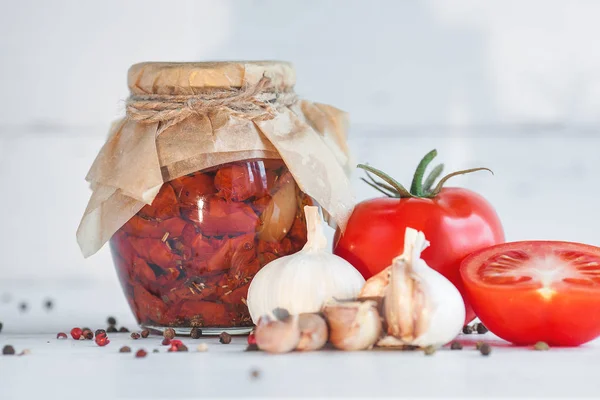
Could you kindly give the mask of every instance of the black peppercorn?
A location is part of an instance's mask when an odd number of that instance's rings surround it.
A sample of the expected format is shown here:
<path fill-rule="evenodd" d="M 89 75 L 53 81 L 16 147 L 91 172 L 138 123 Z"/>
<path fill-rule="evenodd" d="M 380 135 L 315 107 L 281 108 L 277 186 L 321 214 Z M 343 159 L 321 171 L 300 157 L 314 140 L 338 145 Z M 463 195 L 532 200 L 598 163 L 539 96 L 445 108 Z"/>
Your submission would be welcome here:
<path fill-rule="evenodd" d="M 122 327 L 119 330 L 119 332 L 124 333 L 130 332 L 129 331 L 126 327 Z"/>
<path fill-rule="evenodd" d="M 229 344 L 231 341 L 231 335 L 225 332 L 222 332 L 219 339 L 220 343 L 225 344 Z"/>
<path fill-rule="evenodd" d="M 90 340 L 93 339 L 94 335 L 94 333 L 89 329 L 87 328 L 82 330 L 82 336 L 86 339 Z"/>
<path fill-rule="evenodd" d="M 131 348 L 127 346 L 124 346 L 119 349 L 120 354 L 121 353 L 129 353 L 131 352 Z"/>
<path fill-rule="evenodd" d="M 491 353 L 491 346 L 487 343 L 483 343 L 480 347 L 480 349 L 479 349 L 482 355 L 487 356 Z"/>
<path fill-rule="evenodd" d="M 195 327 L 191 329 L 190 333 L 190 337 L 194 339 L 197 339 L 201 337 L 202 335 L 202 330 L 199 328 Z"/>
<path fill-rule="evenodd" d="M 153 349 L 153 353 L 159 353 L 159 350 L 157 349 Z"/>
<path fill-rule="evenodd" d="M 255 344 L 249 344 L 246 348 L 245 352 L 246 351 L 259 351 L 259 349 L 257 345 Z"/>
<path fill-rule="evenodd" d="M 1 321 L 0 324 L 0 333 L 2 331 L 3 325 Z"/>
<path fill-rule="evenodd" d="M 140 338 L 142 336 L 138 333 L 136 332 L 132 332 L 134 333 L 130 333 L 132 334 L 130 335 L 132 339 L 136 339 L 136 340 Z"/>
<path fill-rule="evenodd" d="M 451 350 L 462 350 L 463 348 L 462 344 L 459 342 L 455 341 L 451 343 Z"/>
<path fill-rule="evenodd" d="M 44 305 L 47 310 L 51 310 L 53 308 L 53 304 L 52 300 L 49 299 L 45 301 Z"/>
<path fill-rule="evenodd" d="M 108 325 L 114 325 L 112 326 L 116 325 L 117 322 L 115 318 L 111 316 L 112 317 L 108 317 L 107 320 Z"/>
<path fill-rule="evenodd" d="M 465 325 L 462 330 L 463 334 L 472 334 L 473 332 L 473 328 L 471 326 L 467 325 Z"/>
<path fill-rule="evenodd" d="M 148 329 L 145 329 L 141 331 L 141 336 L 142 338 L 146 338 L 148 337 L 150 333 Z"/>
<path fill-rule="evenodd" d="M 21 312 L 23 312 L 27 311 L 28 307 L 28 304 L 26 302 L 22 302 L 19 304 L 19 308 Z"/>
<path fill-rule="evenodd" d="M 484 334 L 488 332 L 488 330 L 482 323 L 478 323 L 476 326 L 477 333 L 480 334 Z"/>
<path fill-rule="evenodd" d="M 118 332 L 118 331 L 115 326 L 111 325 L 106 329 L 106 331 L 104 332 L 109 333 L 113 333 Z"/>
<path fill-rule="evenodd" d="M 182 344 L 178 346 L 177 351 L 180 352 L 188 352 L 188 347 Z"/>
<path fill-rule="evenodd" d="M 175 337 L 176 333 L 174 329 L 172 328 L 168 328 L 163 332 L 163 336 L 168 339 L 172 339 Z"/>
<path fill-rule="evenodd" d="M 257 369 L 252 369 L 250 373 L 251 378 L 254 379 L 258 379 L 260 376 L 260 371 Z"/>
<path fill-rule="evenodd" d="M 4 355 L 13 355 L 15 354 L 15 350 L 13 346 L 9 345 L 5 345 L 3 348 L 2 353 Z"/>

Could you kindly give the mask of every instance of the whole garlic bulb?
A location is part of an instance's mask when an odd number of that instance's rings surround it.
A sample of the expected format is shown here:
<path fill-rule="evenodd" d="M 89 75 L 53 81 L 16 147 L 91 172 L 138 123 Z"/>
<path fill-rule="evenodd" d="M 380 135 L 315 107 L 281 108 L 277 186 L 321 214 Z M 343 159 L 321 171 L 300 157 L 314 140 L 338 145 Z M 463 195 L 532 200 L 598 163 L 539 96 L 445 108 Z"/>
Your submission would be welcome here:
<path fill-rule="evenodd" d="M 297 253 L 279 258 L 267 264 L 256 274 L 251 282 L 248 292 L 247 303 L 252 320 L 257 323 L 259 318 L 264 315 L 273 315 L 272 311 L 277 308 L 284 308 L 292 315 L 319 312 L 324 304 L 333 299 L 353 299 L 358 295 L 365 281 L 361 274 L 350 264 L 343 259 L 327 251 L 328 244 L 323 232 L 323 224 L 318 207 L 304 206 L 308 229 L 306 245 Z"/>
<path fill-rule="evenodd" d="M 465 316 L 465 307 L 461 295 L 454 285 L 442 275 L 428 266 L 425 261 L 420 258 L 421 253 L 429 244 L 426 240 L 424 234 L 408 227 L 405 234 L 405 242 L 403 254 L 395 258 L 389 268 L 389 283 L 385 289 L 384 302 L 384 314 L 387 324 L 388 337 L 381 341 L 378 345 L 391 345 L 395 342 L 423 347 L 430 346 L 441 346 L 453 340 L 460 331 L 463 325 Z"/>

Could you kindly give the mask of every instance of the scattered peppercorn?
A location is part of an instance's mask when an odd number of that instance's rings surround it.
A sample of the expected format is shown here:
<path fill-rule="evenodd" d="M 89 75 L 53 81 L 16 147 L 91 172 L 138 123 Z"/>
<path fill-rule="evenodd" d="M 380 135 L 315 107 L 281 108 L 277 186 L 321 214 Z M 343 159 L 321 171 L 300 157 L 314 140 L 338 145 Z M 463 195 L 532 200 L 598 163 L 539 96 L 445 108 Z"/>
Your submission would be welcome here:
<path fill-rule="evenodd" d="M 119 330 L 119 332 L 123 333 L 127 333 L 130 331 L 125 327 L 121 327 Z"/>
<path fill-rule="evenodd" d="M 110 343 L 110 341 L 106 335 L 100 335 L 96 337 L 95 341 L 98 346 L 104 346 Z"/>
<path fill-rule="evenodd" d="M 489 331 L 482 323 L 478 323 L 476 326 L 477 333 L 480 334 L 484 334 L 488 332 Z"/>
<path fill-rule="evenodd" d="M 436 347 L 434 346 L 428 346 L 424 348 L 424 354 L 430 356 L 428 355 L 433 355 L 436 351 Z"/>
<path fill-rule="evenodd" d="M 15 350 L 13 346 L 9 345 L 5 345 L 3 348 L 2 353 L 4 355 L 13 355 L 15 354 Z"/>
<path fill-rule="evenodd" d="M 255 332 L 253 331 L 249 333 L 248 340 L 248 344 L 251 345 L 256 344 Z"/>
<path fill-rule="evenodd" d="M 90 340 L 93 339 L 94 335 L 94 333 L 89 329 L 87 328 L 82 330 L 82 336 L 86 339 Z"/>
<path fill-rule="evenodd" d="M 172 339 L 175 337 L 176 333 L 174 329 L 172 328 L 167 328 L 163 333 L 163 335 L 165 338 Z"/>
<path fill-rule="evenodd" d="M 53 307 L 53 301 L 49 299 L 48 299 L 44 302 L 44 306 L 48 311 L 52 309 Z"/>
<path fill-rule="evenodd" d="M 219 339 L 220 343 L 225 344 L 229 344 L 231 341 L 231 335 L 225 332 L 222 332 Z"/>
<path fill-rule="evenodd" d="M 206 343 L 202 343 L 197 346 L 197 350 L 200 352 L 204 352 L 208 350 L 208 345 Z"/>
<path fill-rule="evenodd" d="M 550 347 L 549 346 L 546 342 L 540 341 L 541 342 L 537 342 L 534 347 L 534 350 L 540 351 L 544 351 L 549 350 Z"/>
<path fill-rule="evenodd" d="M 180 350 L 178 349 L 182 346 L 185 346 L 181 340 L 174 339 L 170 341 L 170 347 L 168 351 L 171 352 L 175 352 Z"/>
<path fill-rule="evenodd" d="M 245 351 L 259 351 L 259 349 L 257 345 L 255 344 L 249 344 L 246 349 Z"/>
<path fill-rule="evenodd" d="M 82 330 L 80 328 L 76 327 L 71 330 L 70 333 L 73 339 L 78 340 L 79 340 L 82 334 Z"/>
<path fill-rule="evenodd" d="M 170 345 L 171 341 L 169 338 L 164 338 L 162 341 L 162 345 Z"/>
<path fill-rule="evenodd" d="M 260 371 L 257 369 L 252 369 L 250 373 L 251 378 L 254 379 L 258 379 L 260 376 Z"/>
<path fill-rule="evenodd" d="M 153 353 L 159 353 L 159 350 L 157 349 L 153 349 Z"/>
<path fill-rule="evenodd" d="M 202 335 L 202 330 L 199 328 L 195 327 L 191 329 L 190 333 L 190 337 L 194 339 L 199 339 Z"/>
<path fill-rule="evenodd" d="M 140 338 L 142 336 L 138 333 L 136 332 L 132 332 L 130 336 L 131 338 L 136 340 Z"/>
<path fill-rule="evenodd" d="M 463 348 L 462 344 L 459 342 L 455 341 L 451 343 L 451 350 L 462 350 Z"/>
<path fill-rule="evenodd" d="M 137 358 L 141 358 L 146 357 L 147 353 L 144 349 L 140 349 L 136 352 L 135 357 Z"/>
<path fill-rule="evenodd" d="M 67 339 L 67 337 L 66 333 L 62 332 L 59 332 L 56 337 L 58 339 Z"/>
<path fill-rule="evenodd" d="M 116 325 L 117 322 L 115 318 L 111 316 L 107 318 L 107 323 L 110 325 L 108 326 L 112 326 Z"/>
<path fill-rule="evenodd" d="M 142 338 L 146 338 L 148 337 L 150 333 L 148 329 L 145 329 L 141 331 L 141 336 Z"/>
<path fill-rule="evenodd" d="M 476 350 L 480 350 L 481 346 L 485 343 L 482 341 L 477 341 L 475 344 L 475 346 Z"/>
<path fill-rule="evenodd" d="M 462 330 L 463 334 L 472 334 L 473 332 L 473 328 L 469 325 L 465 325 Z"/>
<path fill-rule="evenodd" d="M 2 331 L 3 325 L 1 321 L 0 324 L 0 333 Z"/>
<path fill-rule="evenodd" d="M 26 302 L 22 302 L 19 304 L 19 308 L 21 312 L 23 312 L 27 311 L 28 307 L 28 304 Z"/>
<path fill-rule="evenodd" d="M 100 334 L 106 334 L 106 330 L 102 329 L 97 329 L 95 332 L 95 336 L 98 336 Z"/>
<path fill-rule="evenodd" d="M 180 352 L 188 352 L 188 347 L 183 344 L 179 346 L 178 345 L 177 351 Z"/>
<path fill-rule="evenodd" d="M 120 354 L 121 353 L 129 353 L 131 352 L 131 348 L 127 346 L 124 346 L 119 349 Z"/>
<path fill-rule="evenodd" d="M 113 333 L 118 332 L 118 331 L 114 325 L 110 325 L 106 330 L 107 333 Z"/>
<path fill-rule="evenodd" d="M 487 343 L 483 343 L 480 347 L 480 349 L 479 349 L 482 355 L 487 356 L 491 353 L 492 349 L 490 345 Z"/>

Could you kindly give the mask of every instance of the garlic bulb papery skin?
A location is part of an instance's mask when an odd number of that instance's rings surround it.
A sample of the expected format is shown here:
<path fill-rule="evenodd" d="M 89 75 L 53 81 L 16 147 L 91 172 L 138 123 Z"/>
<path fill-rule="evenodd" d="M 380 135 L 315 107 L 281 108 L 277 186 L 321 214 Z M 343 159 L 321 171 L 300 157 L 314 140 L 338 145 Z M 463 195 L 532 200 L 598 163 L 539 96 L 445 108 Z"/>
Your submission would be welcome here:
<path fill-rule="evenodd" d="M 362 302 L 330 302 L 322 309 L 329 324 L 330 330 L 330 342 L 337 348 L 341 350 L 352 351 L 371 349 L 380 337 L 382 332 L 382 322 L 374 301 L 366 301 Z"/>
<path fill-rule="evenodd" d="M 256 323 L 261 316 L 266 314 L 272 316 L 272 310 L 279 308 L 285 309 L 292 315 L 320 312 L 324 304 L 333 299 L 355 299 L 365 282 L 363 277 L 352 265 L 342 258 L 328 252 L 327 240 L 323 232 L 323 222 L 320 216 L 318 207 L 304 206 L 307 223 L 307 243 L 299 252 L 274 260 L 263 267 L 252 279 L 248 292 L 247 303 L 252 320 Z"/>
<path fill-rule="evenodd" d="M 453 340 L 462 329 L 465 317 L 465 307 L 461 295 L 454 285 L 442 275 L 428 266 L 420 257 L 422 251 L 430 244 L 426 240 L 424 234 L 411 228 L 406 228 L 404 251 L 402 255 L 394 259 L 390 268 L 389 284 L 384 297 L 384 314 L 387 324 L 387 333 L 404 343 L 421 347 L 432 346 L 441 346 Z"/>

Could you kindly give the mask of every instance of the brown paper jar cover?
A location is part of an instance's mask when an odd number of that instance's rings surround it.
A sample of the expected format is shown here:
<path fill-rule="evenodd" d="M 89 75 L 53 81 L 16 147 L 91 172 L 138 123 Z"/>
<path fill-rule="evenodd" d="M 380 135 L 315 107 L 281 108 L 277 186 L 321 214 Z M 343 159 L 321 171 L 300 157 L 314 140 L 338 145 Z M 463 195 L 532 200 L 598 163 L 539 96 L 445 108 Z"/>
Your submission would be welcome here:
<path fill-rule="evenodd" d="M 139 322 L 148 326 L 211 327 L 218 329 L 245 326 L 250 323 L 244 301 L 248 283 L 255 272 L 270 260 L 299 250 L 306 240 L 302 206 L 314 202 L 321 206 L 331 225 L 343 228 L 354 204 L 348 179 L 352 164 L 346 141 L 347 115 L 334 107 L 297 98 L 294 93 L 295 73 L 291 63 L 262 61 L 258 62 L 163 63 L 140 63 L 129 68 L 128 83 L 131 95 L 126 117 L 113 124 L 108 138 L 87 175 L 93 192 L 77 233 L 78 242 L 85 257 L 92 255 L 109 240 L 121 282 Z M 154 102 L 181 101 L 180 107 L 161 103 L 164 113 L 182 116 L 182 109 L 198 99 L 192 111 L 173 125 L 173 119 L 157 121 L 135 119 L 146 118 L 146 107 L 154 107 Z M 225 104 L 214 101 L 214 96 L 226 96 Z M 283 204 L 288 213 L 272 212 Z M 232 101 L 241 94 L 252 94 L 239 101 Z M 135 104 L 137 116 L 129 107 Z"/>

